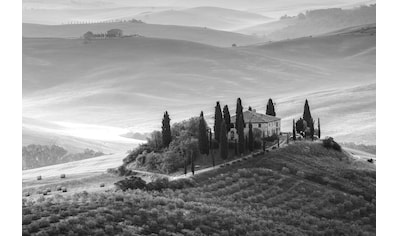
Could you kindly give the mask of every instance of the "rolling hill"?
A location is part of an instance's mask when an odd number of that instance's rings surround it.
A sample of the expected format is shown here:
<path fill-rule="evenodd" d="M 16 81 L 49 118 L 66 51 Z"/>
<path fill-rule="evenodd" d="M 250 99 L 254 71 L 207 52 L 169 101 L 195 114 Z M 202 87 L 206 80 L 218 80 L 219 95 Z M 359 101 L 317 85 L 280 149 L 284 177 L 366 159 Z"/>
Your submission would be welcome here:
<path fill-rule="evenodd" d="M 195 8 L 190 8 L 186 9 L 162 11 L 153 13 L 146 13 L 135 15 L 134 18 L 139 19 L 147 23 L 155 24 L 174 25 L 205 27 L 218 30 L 231 31 L 241 28 L 248 27 L 273 20 L 271 18 L 248 12 L 216 7 L 197 7 Z"/>
<path fill-rule="evenodd" d="M 230 47 L 234 43 L 238 45 L 248 45 L 262 42 L 262 40 L 256 37 L 235 33 L 195 27 L 165 25 L 130 23 L 97 23 L 95 24 L 83 24 L 61 25 L 49 25 L 27 24 L 23 24 L 22 29 L 22 33 L 23 37 L 32 38 L 78 38 L 88 31 L 92 31 L 94 33 L 106 33 L 108 30 L 117 28 L 123 30 L 124 35 L 129 35 L 138 34 L 146 37 L 170 39 L 180 40 L 184 40 L 217 46 L 224 47 Z"/>
<path fill-rule="evenodd" d="M 101 232 L 113 235 L 117 234 L 166 235 L 171 234 L 210 235 L 214 234 L 227 235 L 318 235 L 375 235 L 376 227 L 376 178 L 375 165 L 367 162 L 354 159 L 345 153 L 326 149 L 319 143 L 299 142 L 278 150 L 221 168 L 197 175 L 188 180 L 177 182 L 174 189 L 170 183 L 158 182 L 164 191 L 148 191 L 140 189 L 112 192 L 112 187 L 99 189 L 99 183 L 107 181 L 107 186 L 112 184 L 112 176 L 97 176 L 97 180 L 85 178 L 86 181 L 59 179 L 37 181 L 33 180 L 23 183 L 25 193 L 29 192 L 52 190 L 40 198 L 30 197 L 23 199 L 23 229 L 26 235 L 39 232 L 58 235 L 73 231 L 88 235 Z M 56 185 L 76 187 L 83 191 L 85 186 L 92 186 L 89 190 L 72 195 L 68 192 L 56 192 Z M 114 177 L 114 181 L 119 181 L 118 177 Z"/>
<path fill-rule="evenodd" d="M 337 8 L 325 9 L 309 10 L 296 16 L 281 18 L 280 20 L 261 24 L 254 26 L 237 30 L 237 32 L 253 35 L 253 34 L 267 38 L 269 40 L 277 41 L 278 40 L 290 39 L 308 36 L 313 36 L 322 34 L 333 31 L 339 30 L 343 28 L 354 27 L 361 25 L 374 24 L 376 23 L 376 5 L 374 5 L 355 7 L 357 8 L 345 9 Z"/>
<path fill-rule="evenodd" d="M 375 111 L 375 32 L 375 28 L 371 27 L 369 31 L 359 34 L 356 29 L 344 34 L 333 34 L 317 37 L 296 39 L 279 42 L 232 48 L 222 48 L 186 41 L 143 37 L 112 40 L 96 40 L 87 44 L 78 39 L 57 39 L 23 38 L 23 114 L 28 118 L 40 113 L 43 120 L 54 121 L 66 121 L 74 123 L 105 125 L 115 127 L 129 127 L 138 132 L 159 128 L 163 112 L 168 109 L 173 122 L 198 115 L 203 109 L 210 124 L 214 123 L 211 118 L 215 101 L 220 100 L 222 104 L 228 104 L 232 110 L 239 95 L 243 100 L 244 106 L 250 105 L 262 112 L 268 98 L 272 96 L 277 103 L 277 112 L 288 125 L 292 117 L 300 115 L 305 97 L 314 97 L 310 102 L 311 107 L 321 107 L 312 115 L 322 118 L 325 127 L 323 135 L 335 135 L 338 140 L 348 142 L 362 141 L 369 145 L 375 143 L 375 116 L 370 116 L 360 125 L 354 127 L 350 124 L 366 117 Z M 329 105 L 334 106 L 336 99 L 346 102 L 347 109 L 326 109 Z M 345 130 L 345 134 L 338 132 L 332 124 L 341 123 L 340 129 Z M 357 133 L 363 127 L 367 127 L 360 141 Z M 358 99 L 351 95 L 351 89 L 357 90 Z M 283 130 L 291 130 L 291 125 L 283 126 Z M 347 116 L 345 122 L 339 122 L 342 116 Z M 283 103 L 292 98 L 296 103 Z M 329 95 L 316 97 L 317 92 Z M 363 107 L 363 101 L 368 105 Z"/>

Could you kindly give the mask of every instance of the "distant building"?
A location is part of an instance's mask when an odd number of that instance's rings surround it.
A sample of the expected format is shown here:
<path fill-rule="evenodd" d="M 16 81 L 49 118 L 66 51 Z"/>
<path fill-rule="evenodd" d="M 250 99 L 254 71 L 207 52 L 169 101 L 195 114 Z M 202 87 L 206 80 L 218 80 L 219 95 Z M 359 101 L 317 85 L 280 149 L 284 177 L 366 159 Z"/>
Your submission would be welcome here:
<path fill-rule="evenodd" d="M 265 135 L 265 137 L 271 136 L 274 134 L 280 134 L 281 130 L 281 118 L 264 114 L 257 113 L 255 109 L 250 110 L 243 112 L 244 120 L 244 135 L 247 136 L 249 129 L 249 124 L 251 121 L 253 132 L 255 129 L 259 129 L 261 133 Z M 234 126 L 230 130 L 228 137 L 230 140 L 237 139 L 238 135 L 236 131 L 236 117 L 235 115 L 231 117 L 231 121 Z"/>
<path fill-rule="evenodd" d="M 119 29 L 110 29 L 112 30 L 108 30 L 107 33 L 107 37 L 122 37 L 123 35 L 123 31 Z"/>

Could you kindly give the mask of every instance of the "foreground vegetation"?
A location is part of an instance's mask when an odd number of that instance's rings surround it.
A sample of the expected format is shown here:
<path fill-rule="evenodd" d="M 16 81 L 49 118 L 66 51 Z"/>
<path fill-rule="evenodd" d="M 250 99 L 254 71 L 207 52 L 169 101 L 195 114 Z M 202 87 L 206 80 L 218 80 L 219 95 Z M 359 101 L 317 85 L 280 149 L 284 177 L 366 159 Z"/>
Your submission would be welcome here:
<path fill-rule="evenodd" d="M 195 176 L 189 183 L 182 188 L 168 183 L 166 188 L 147 188 L 133 190 L 98 193 L 90 193 L 85 192 L 69 196 L 58 195 L 47 198 L 42 197 L 35 201 L 23 199 L 23 235 L 375 235 L 375 171 L 367 167 L 368 163 L 360 164 L 353 162 L 342 152 L 326 148 L 320 143 L 310 143 L 305 142 L 293 144 L 282 149 L 219 169 Z"/>

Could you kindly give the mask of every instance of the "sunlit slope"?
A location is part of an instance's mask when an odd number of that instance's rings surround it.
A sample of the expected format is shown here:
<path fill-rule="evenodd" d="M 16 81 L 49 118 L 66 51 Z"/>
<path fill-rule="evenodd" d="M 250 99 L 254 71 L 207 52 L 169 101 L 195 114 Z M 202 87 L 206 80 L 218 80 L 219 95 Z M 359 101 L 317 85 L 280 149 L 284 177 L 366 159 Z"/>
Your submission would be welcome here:
<path fill-rule="evenodd" d="M 43 38 L 78 38 L 88 31 L 95 33 L 105 33 L 111 29 L 121 29 L 125 35 L 130 35 L 137 34 L 148 37 L 170 39 L 185 40 L 222 47 L 230 47 L 234 43 L 238 45 L 247 45 L 262 42 L 262 40 L 256 37 L 237 33 L 207 29 L 206 28 L 168 25 L 145 24 L 135 23 L 97 23 L 95 24 L 83 24 L 61 25 L 50 25 L 28 24 L 23 24 L 22 34 L 24 37 Z"/>
<path fill-rule="evenodd" d="M 61 174 L 72 175 L 84 175 L 85 177 L 92 176 L 96 174 L 103 173 L 109 168 L 114 168 L 120 166 L 124 157 L 126 156 L 125 153 L 120 153 L 118 154 L 106 155 L 98 157 L 86 159 L 84 160 L 65 163 L 27 170 L 22 171 L 22 181 L 32 180 L 36 179 L 37 176 L 41 175 L 43 179 L 50 177 L 60 176 Z"/>
<path fill-rule="evenodd" d="M 228 31 L 251 26 L 270 21 L 272 19 L 261 15 L 244 11 L 241 11 L 224 8 L 214 7 L 197 7 L 195 8 L 190 8 L 186 9 L 162 11 L 153 13 L 144 13 L 136 15 L 135 18 L 143 21 L 147 23 L 170 25 L 178 25 L 191 26 L 204 27 L 221 30 L 226 30 Z"/>
<path fill-rule="evenodd" d="M 298 109 L 304 108 L 302 99 L 316 91 L 333 90 L 345 101 L 345 97 L 350 97 L 350 93 L 342 93 L 346 88 L 371 84 L 375 83 L 375 34 L 348 34 L 296 39 L 288 41 L 244 47 L 230 48 L 221 48 L 185 41 L 150 38 L 129 38 L 114 40 L 99 40 L 86 44 L 80 39 L 23 39 L 23 113 L 27 118 L 39 113 L 46 120 L 97 124 L 121 127 L 133 127 L 134 130 L 160 128 L 163 111 L 168 110 L 171 115 L 172 122 L 198 115 L 204 109 L 209 124 L 212 125 L 211 115 L 214 111 L 215 101 L 219 100 L 224 104 L 228 104 L 233 113 L 237 97 L 242 97 L 245 107 L 250 105 L 262 112 L 269 97 L 276 98 L 278 112 L 279 102 L 291 97 L 299 96 Z M 325 127 L 324 136 L 333 133 L 334 128 L 327 128 L 327 124 L 339 122 L 340 116 L 321 109 L 315 117 L 321 116 Z M 349 115 L 348 119 L 354 120 L 358 118 L 356 109 L 350 109 L 351 105 L 359 108 L 357 99 L 352 99 L 345 111 Z M 357 141 L 356 129 L 346 126 L 353 134 L 346 137 L 344 141 Z M 375 88 L 366 92 L 370 102 L 375 102 Z M 284 116 L 296 115 L 298 111 L 291 108 L 284 111 Z M 321 104 L 322 99 L 311 99 L 311 105 Z M 375 107 L 368 107 L 370 113 L 375 111 Z M 283 130 L 292 130 L 289 126 L 283 126 Z M 369 124 L 375 130 L 375 121 Z M 323 105 L 328 106 L 328 101 L 323 101 Z M 349 120 L 340 122 L 344 126 Z"/>

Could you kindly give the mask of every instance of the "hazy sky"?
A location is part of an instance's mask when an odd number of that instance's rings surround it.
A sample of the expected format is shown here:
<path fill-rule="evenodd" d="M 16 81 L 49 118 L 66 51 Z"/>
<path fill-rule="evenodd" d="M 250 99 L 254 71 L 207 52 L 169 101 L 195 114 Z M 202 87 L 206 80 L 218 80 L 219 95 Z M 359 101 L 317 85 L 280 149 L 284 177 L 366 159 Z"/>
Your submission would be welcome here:
<path fill-rule="evenodd" d="M 97 8 L 120 7 L 128 6 L 133 7 L 143 7 L 141 6 L 149 7 L 187 7 L 210 6 L 244 10 L 263 8 L 270 10 L 274 10 L 297 7 L 311 7 L 315 6 L 320 7 L 348 6 L 360 3 L 372 3 L 376 1 L 362 0 L 249 0 L 251 1 L 245 0 L 23 0 L 23 7 L 32 8 L 52 9 L 73 8 Z"/>

